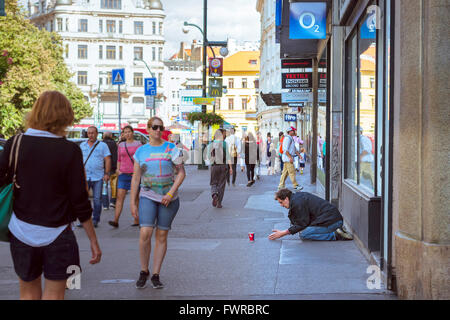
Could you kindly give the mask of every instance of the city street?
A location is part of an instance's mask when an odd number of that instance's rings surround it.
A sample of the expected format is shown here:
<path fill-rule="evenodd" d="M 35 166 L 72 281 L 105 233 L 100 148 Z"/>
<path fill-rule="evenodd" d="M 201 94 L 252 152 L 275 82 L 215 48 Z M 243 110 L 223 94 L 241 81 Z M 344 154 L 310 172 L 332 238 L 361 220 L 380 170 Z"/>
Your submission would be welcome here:
<path fill-rule="evenodd" d="M 113 210 L 103 211 L 101 222 L 96 230 L 103 253 L 102 261 L 96 265 L 89 265 L 90 253 L 89 243 L 83 230 L 78 228 L 75 232 L 79 243 L 82 266 L 81 290 L 67 290 L 66 300 L 89 299 L 163 299 L 176 300 L 180 299 L 271 300 L 312 299 L 397 299 L 383 288 L 368 290 L 367 280 L 371 274 L 366 273 L 369 264 L 353 241 L 323 242 L 302 242 L 297 235 L 285 237 L 277 241 L 269 241 L 267 237 L 274 228 L 283 229 L 288 227 L 287 211 L 273 199 L 279 180 L 279 175 L 261 177 L 252 188 L 247 188 L 245 172 L 239 170 L 236 187 L 227 187 L 222 209 L 212 208 L 209 187 L 209 171 L 199 171 L 196 166 L 186 166 L 187 176 L 180 190 L 181 206 L 169 234 L 168 249 L 161 273 L 161 280 L 166 287 L 161 290 L 154 290 L 150 285 L 141 291 L 134 287 L 140 271 L 138 243 L 138 228 L 131 226 L 132 221 L 127 200 L 117 230 L 110 227 L 107 222 L 113 217 Z M 7 243 L 0 243 L 0 299 L 19 299 L 19 286 Z M 309 168 L 303 176 L 297 175 L 299 183 L 305 187 L 304 191 L 313 192 L 316 187 L 309 184 Z M 255 232 L 255 242 L 249 242 L 248 232 Z M 287 187 L 292 187 L 288 178 Z"/>

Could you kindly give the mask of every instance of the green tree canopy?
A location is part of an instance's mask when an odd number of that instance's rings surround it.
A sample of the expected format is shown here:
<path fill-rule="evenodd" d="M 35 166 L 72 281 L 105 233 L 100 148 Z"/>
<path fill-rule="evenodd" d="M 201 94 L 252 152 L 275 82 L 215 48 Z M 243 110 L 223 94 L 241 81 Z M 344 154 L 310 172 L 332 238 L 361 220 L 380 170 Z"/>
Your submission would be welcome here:
<path fill-rule="evenodd" d="M 57 90 L 65 94 L 71 102 L 75 115 L 76 122 L 92 114 L 92 108 L 86 100 L 80 89 L 70 80 L 72 76 L 65 63 L 63 56 L 64 51 L 61 38 L 57 33 L 40 30 L 29 22 L 15 0 L 6 0 L 6 17 L 0 17 L 0 132 L 6 136 L 12 136 L 18 128 L 23 128 L 25 115 L 30 111 L 34 103 L 41 93 L 47 90 Z"/>

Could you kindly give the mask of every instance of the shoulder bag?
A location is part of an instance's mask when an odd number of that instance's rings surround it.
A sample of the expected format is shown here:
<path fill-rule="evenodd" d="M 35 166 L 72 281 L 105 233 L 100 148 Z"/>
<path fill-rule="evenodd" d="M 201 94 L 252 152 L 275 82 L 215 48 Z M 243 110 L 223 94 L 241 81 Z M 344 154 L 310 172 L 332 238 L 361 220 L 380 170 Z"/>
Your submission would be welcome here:
<path fill-rule="evenodd" d="M 126 142 L 124 142 L 126 151 L 129 157 L 133 164 L 134 166 L 134 160 L 131 156 L 127 148 Z"/>
<path fill-rule="evenodd" d="M 86 164 L 91 156 L 93 152 L 100 142 L 101 141 L 97 141 L 97 143 L 96 143 L 91 151 L 88 156 L 85 162 L 84 161 L 84 166 L 86 166 Z"/>
<path fill-rule="evenodd" d="M 16 188 L 20 188 L 16 180 L 16 173 L 18 158 L 19 149 L 22 137 L 22 133 L 21 135 L 15 136 L 13 142 L 10 152 L 9 159 L 9 170 L 11 170 L 12 164 L 13 154 L 15 158 L 14 163 L 14 169 L 13 173 L 12 182 L 9 184 L 0 188 L 0 241 L 9 242 L 9 231 L 8 227 L 10 219 L 12 215 L 13 207 L 13 197 L 14 185 Z"/>

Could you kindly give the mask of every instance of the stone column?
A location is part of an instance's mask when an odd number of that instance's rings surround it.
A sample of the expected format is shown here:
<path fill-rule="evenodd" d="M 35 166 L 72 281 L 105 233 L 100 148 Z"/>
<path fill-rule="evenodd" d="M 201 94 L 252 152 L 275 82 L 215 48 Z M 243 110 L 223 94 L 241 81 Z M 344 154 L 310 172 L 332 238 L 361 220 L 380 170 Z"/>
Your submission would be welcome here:
<path fill-rule="evenodd" d="M 397 291 L 400 298 L 409 299 L 450 299 L 450 254 L 450 133 L 449 54 L 450 50 L 448 34 L 450 4 L 449 0 L 398 0 L 396 4 L 396 53 L 395 92 L 393 190 L 394 244 L 394 267 L 397 283 Z"/>

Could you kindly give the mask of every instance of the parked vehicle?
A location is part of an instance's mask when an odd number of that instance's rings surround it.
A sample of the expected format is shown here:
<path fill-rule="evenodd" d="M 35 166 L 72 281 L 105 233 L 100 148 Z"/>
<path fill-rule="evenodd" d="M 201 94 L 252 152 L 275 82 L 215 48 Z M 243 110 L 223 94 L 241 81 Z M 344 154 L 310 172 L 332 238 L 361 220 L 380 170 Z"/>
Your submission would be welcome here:
<path fill-rule="evenodd" d="M 87 140 L 87 129 L 75 128 L 71 129 L 69 129 L 68 132 L 67 139 L 76 142 L 78 145 L 83 141 Z M 120 137 L 120 132 L 119 130 L 115 130 L 99 129 L 98 140 L 102 140 L 103 138 L 103 134 L 108 131 L 111 132 L 115 141 L 118 142 Z M 135 129 L 134 134 L 134 139 L 141 142 L 142 144 L 146 144 L 149 140 L 148 135 L 145 134 L 139 130 Z"/>
<path fill-rule="evenodd" d="M 0 139 L 0 157 L 3 151 L 5 143 L 6 145 L 6 140 L 1 138 Z"/>

